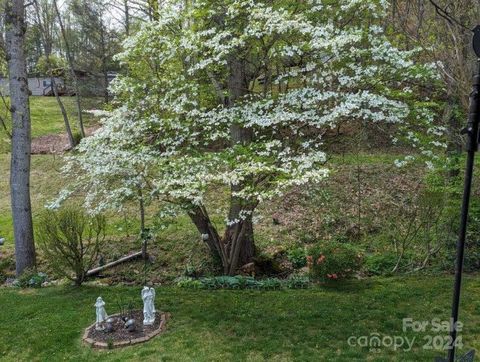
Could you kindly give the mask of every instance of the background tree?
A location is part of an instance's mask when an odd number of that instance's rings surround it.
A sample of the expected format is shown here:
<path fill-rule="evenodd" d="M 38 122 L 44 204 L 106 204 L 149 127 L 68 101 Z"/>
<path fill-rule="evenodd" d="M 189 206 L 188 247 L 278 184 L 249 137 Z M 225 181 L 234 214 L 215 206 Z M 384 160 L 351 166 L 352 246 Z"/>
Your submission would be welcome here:
<path fill-rule="evenodd" d="M 109 10 L 109 15 L 119 24 L 124 28 L 124 32 L 126 36 L 130 36 L 133 28 L 140 23 L 144 22 L 146 20 L 151 19 L 151 14 L 152 12 L 150 0 L 108 0 L 106 4 Z"/>
<path fill-rule="evenodd" d="M 40 35 L 43 51 L 43 56 L 37 59 L 36 69 L 42 73 L 50 77 L 51 88 L 61 111 L 70 145 L 71 148 L 75 147 L 76 143 L 65 107 L 59 95 L 58 86 L 55 80 L 55 76 L 63 73 L 66 68 L 59 58 L 54 56 L 52 53 L 54 48 L 56 16 L 52 2 L 49 0 L 34 0 L 33 4 L 34 14 L 33 21 L 38 29 L 40 30 Z"/>
<path fill-rule="evenodd" d="M 120 46 L 119 41 L 122 37 L 107 22 L 109 11 L 107 4 L 103 1 L 98 0 L 86 2 L 84 1 L 74 0 L 70 6 L 79 39 L 77 48 L 80 52 L 76 53 L 76 62 L 83 69 L 99 70 L 103 77 L 103 93 L 105 102 L 109 103 L 108 83 L 109 85 L 108 72 L 118 68 L 113 60 L 113 55 L 120 51 Z"/>
<path fill-rule="evenodd" d="M 73 82 L 75 92 L 75 96 L 77 109 L 78 125 L 81 137 L 85 137 L 85 131 L 83 121 L 81 99 L 80 89 L 75 69 L 73 54 L 72 55 L 70 44 L 64 24 L 61 13 L 56 0 L 52 0 L 56 16 L 59 26 L 62 39 L 64 44 L 66 57 L 71 78 Z"/>
<path fill-rule="evenodd" d="M 463 143 L 460 135 L 460 131 L 464 124 L 468 107 L 468 98 L 471 88 L 471 77 L 474 71 L 475 58 L 471 49 L 471 33 L 465 26 L 472 29 L 478 22 L 480 14 L 480 8 L 477 1 L 471 0 L 460 0 L 456 1 L 444 0 L 421 0 L 417 1 L 397 0 L 392 3 L 389 22 L 401 35 L 398 40 L 411 48 L 420 46 L 423 50 L 422 55 L 424 60 L 436 62 L 439 73 L 445 86 L 445 92 L 438 94 L 437 100 L 443 101 L 443 108 L 442 123 L 448 131 L 448 143 L 447 154 L 451 161 L 450 166 L 450 176 L 458 175 L 459 169 L 457 160 L 461 152 Z M 445 18 L 447 14 L 459 23 Z"/>
<path fill-rule="evenodd" d="M 35 266 L 35 248 L 33 234 L 32 215 L 30 197 L 30 172 L 31 128 L 29 104 L 29 93 L 27 79 L 26 59 L 24 51 L 25 30 L 26 32 L 24 0 L 7 0 L 5 10 L 6 46 L 8 65 L 12 120 L 12 143 L 10 185 L 11 189 L 11 200 L 14 230 L 15 244 L 16 268 L 17 275 L 21 274 L 25 269 Z"/>

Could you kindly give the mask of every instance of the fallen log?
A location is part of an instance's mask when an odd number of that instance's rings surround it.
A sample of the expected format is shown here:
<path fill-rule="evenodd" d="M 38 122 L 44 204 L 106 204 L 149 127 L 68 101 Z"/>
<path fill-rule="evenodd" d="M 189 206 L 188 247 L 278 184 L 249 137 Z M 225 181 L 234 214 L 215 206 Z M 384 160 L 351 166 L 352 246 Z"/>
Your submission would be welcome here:
<path fill-rule="evenodd" d="M 143 252 L 142 251 L 132 254 L 128 255 L 117 260 L 106 264 L 102 266 L 89 270 L 86 274 L 87 278 L 89 276 L 95 275 L 106 269 L 137 258 L 142 257 Z"/>

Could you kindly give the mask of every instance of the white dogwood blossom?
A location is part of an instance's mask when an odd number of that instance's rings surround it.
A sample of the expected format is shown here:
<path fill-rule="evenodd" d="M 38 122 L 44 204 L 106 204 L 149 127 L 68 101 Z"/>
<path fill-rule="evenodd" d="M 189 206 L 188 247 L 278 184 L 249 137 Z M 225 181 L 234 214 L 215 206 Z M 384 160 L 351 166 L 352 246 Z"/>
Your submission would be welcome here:
<path fill-rule="evenodd" d="M 83 140 L 76 153 L 68 158 L 66 172 L 79 174 L 71 189 L 86 191 L 86 206 L 96 210 L 121 206 L 125 201 L 137 198 L 140 191 L 143 199 L 160 199 L 176 205 L 203 205 L 206 191 L 214 187 L 232 187 L 232 195 L 253 204 L 282 195 L 291 187 L 320 181 L 327 176 L 326 156 L 322 148 L 322 134 L 344 122 L 356 120 L 361 122 L 403 124 L 411 117 L 421 117 L 433 138 L 444 130 L 434 126 L 428 109 L 417 102 L 416 85 L 435 78 L 432 65 L 417 64 L 413 59 L 415 51 L 403 51 L 394 47 L 376 23 L 385 13 L 387 2 L 382 0 L 342 0 L 334 1 L 308 0 L 289 7 L 282 2 L 230 0 L 226 1 L 197 1 L 188 8 L 177 4 L 167 4 L 156 21 L 149 22 L 124 42 L 124 50 L 116 57 L 128 71 L 114 81 L 111 88 L 120 107 L 106 115 L 102 128 L 92 136 Z M 232 89 L 227 86 L 233 58 L 241 58 L 245 67 L 244 94 L 233 102 L 227 102 Z M 251 142 L 232 144 L 232 125 L 251 131 Z M 415 144 L 417 135 L 409 136 Z M 227 225 L 238 221 L 226 219 Z"/>

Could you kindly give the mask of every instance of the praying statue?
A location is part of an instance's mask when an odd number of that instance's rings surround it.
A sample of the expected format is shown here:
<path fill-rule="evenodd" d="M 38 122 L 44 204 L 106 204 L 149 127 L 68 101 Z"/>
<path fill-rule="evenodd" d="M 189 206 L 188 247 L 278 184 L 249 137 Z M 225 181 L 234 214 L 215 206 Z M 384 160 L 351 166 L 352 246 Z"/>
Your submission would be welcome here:
<path fill-rule="evenodd" d="M 101 297 L 98 297 L 95 304 L 94 305 L 96 309 L 96 330 L 102 330 L 104 329 L 102 325 L 101 325 L 108 317 L 105 308 L 105 303 Z"/>
<path fill-rule="evenodd" d="M 143 324 L 146 325 L 153 325 L 153 324 L 155 320 L 155 313 L 156 313 L 154 304 L 155 298 L 155 292 L 154 288 L 150 288 L 146 286 L 142 289 L 142 290 L 141 294 L 144 305 L 143 311 L 144 315 L 144 319 Z"/>

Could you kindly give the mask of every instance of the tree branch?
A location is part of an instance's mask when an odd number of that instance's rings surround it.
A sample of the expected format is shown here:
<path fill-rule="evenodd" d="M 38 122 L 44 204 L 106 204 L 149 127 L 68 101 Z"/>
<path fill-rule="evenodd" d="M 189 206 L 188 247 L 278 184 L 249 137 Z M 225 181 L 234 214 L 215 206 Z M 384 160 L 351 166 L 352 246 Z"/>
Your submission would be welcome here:
<path fill-rule="evenodd" d="M 453 17 L 448 10 L 448 6 L 447 5 L 444 9 L 433 0 L 429 0 L 430 4 L 435 8 L 436 13 L 450 23 L 450 24 L 459 26 L 460 27 L 471 32 L 474 31 Z"/>

